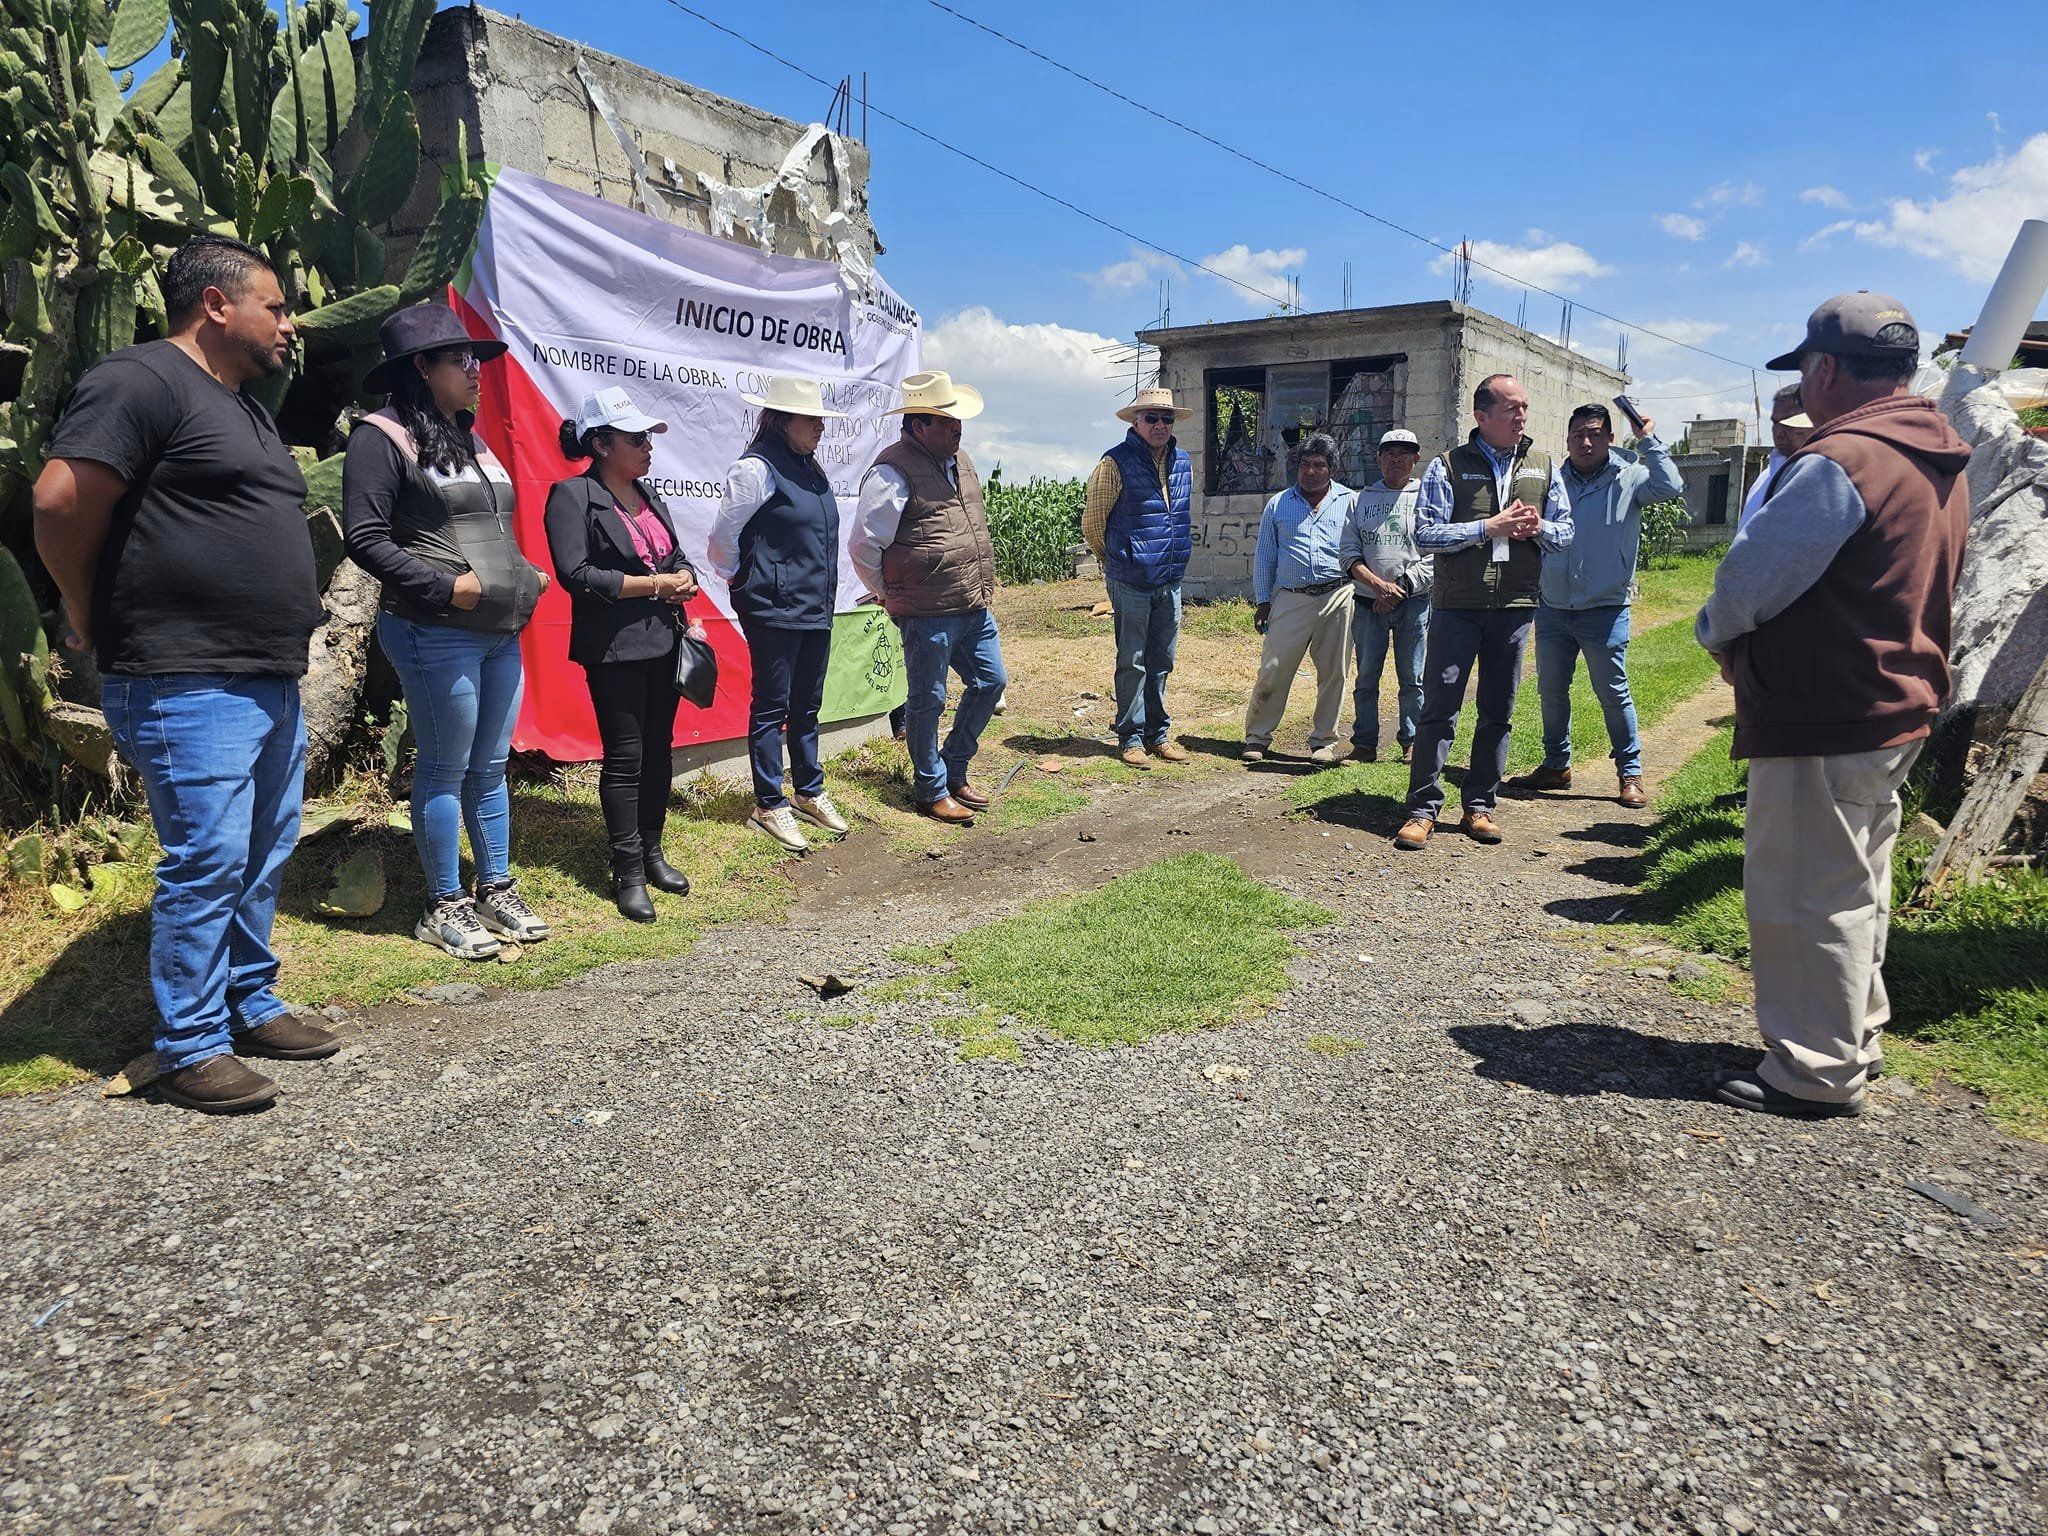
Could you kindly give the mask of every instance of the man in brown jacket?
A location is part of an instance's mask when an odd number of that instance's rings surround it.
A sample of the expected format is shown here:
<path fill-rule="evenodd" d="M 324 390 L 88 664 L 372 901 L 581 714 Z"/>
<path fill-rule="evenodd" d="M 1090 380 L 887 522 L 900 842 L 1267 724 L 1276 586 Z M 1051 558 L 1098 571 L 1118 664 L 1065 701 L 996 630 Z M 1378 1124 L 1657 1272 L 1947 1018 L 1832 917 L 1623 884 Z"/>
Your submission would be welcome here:
<path fill-rule="evenodd" d="M 1803 343 L 1768 366 L 1801 371 L 1804 409 L 1818 426 L 1732 542 L 1695 631 L 1736 691 L 1735 757 L 1750 759 L 1743 881 L 1759 1027 L 1767 1050 L 1756 1070 L 1722 1074 L 1717 1097 L 1744 1108 L 1803 1117 L 1860 1114 L 1865 1085 L 1882 1071 L 1881 1032 L 1891 1013 L 1881 974 L 1888 926 L 1891 854 L 1901 818 L 1898 792 L 1948 693 L 1951 610 L 1968 528 L 1967 448 L 1934 404 L 1909 392 L 1920 339 L 1906 308 L 1888 295 L 1860 292 L 1831 298 L 1811 315 Z"/>
<path fill-rule="evenodd" d="M 853 567 L 898 625 L 904 647 L 907 684 L 905 735 L 914 775 L 913 796 L 918 813 L 949 824 L 966 825 L 991 802 L 967 780 L 968 765 L 1004 691 L 1006 677 L 993 613 L 994 557 L 978 475 L 961 445 L 962 423 L 984 409 L 981 394 L 938 370 L 910 374 L 903 380 L 902 434 L 881 451 L 864 478 L 848 551 Z M 946 701 L 949 672 L 958 672 L 964 685 L 943 750 L 938 728 Z"/>

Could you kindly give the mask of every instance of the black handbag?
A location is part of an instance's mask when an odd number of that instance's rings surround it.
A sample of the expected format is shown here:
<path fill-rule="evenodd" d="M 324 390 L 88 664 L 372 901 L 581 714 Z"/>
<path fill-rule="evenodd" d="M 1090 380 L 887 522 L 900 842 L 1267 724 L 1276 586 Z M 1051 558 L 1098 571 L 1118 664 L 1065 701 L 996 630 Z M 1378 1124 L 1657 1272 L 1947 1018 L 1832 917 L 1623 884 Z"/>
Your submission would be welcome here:
<path fill-rule="evenodd" d="M 676 690 L 682 697 L 702 710 L 711 707 L 717 685 L 718 671 L 717 658 L 708 640 L 696 638 L 685 631 L 679 635 L 675 661 L 674 683 Z"/>

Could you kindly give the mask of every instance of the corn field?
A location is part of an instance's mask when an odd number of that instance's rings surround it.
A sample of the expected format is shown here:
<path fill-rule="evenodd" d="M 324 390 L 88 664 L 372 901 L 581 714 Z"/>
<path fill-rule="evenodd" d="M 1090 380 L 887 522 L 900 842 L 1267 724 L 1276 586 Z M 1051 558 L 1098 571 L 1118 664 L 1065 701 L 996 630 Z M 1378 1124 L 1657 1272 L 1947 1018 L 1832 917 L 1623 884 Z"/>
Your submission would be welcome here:
<path fill-rule="evenodd" d="M 1078 479 L 1059 481 L 1035 478 L 1021 485 L 1004 484 L 1000 465 L 988 476 L 983 491 L 999 580 L 1015 584 L 1064 579 L 1072 573 L 1070 548 L 1081 541 L 1081 520 L 1084 502 L 1084 483 Z"/>

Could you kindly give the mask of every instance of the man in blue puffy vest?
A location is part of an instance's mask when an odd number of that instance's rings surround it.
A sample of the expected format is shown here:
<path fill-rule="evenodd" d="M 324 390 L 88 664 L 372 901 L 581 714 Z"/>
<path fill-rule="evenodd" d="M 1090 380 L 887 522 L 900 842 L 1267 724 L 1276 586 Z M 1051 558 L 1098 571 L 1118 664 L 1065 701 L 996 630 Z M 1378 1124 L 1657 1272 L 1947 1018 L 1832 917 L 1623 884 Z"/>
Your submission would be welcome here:
<path fill-rule="evenodd" d="M 1134 768 L 1150 769 L 1150 755 L 1172 763 L 1186 761 L 1187 751 L 1168 737 L 1170 722 L 1164 700 L 1167 679 L 1173 669 L 1181 615 L 1181 585 L 1191 552 L 1191 461 L 1173 438 L 1178 411 L 1168 390 L 1156 387 L 1141 390 L 1133 404 L 1115 413 L 1131 427 L 1124 440 L 1104 453 L 1087 482 L 1082 527 L 1084 540 L 1102 563 L 1115 623 L 1117 656 L 1114 687 L 1121 761 Z"/>

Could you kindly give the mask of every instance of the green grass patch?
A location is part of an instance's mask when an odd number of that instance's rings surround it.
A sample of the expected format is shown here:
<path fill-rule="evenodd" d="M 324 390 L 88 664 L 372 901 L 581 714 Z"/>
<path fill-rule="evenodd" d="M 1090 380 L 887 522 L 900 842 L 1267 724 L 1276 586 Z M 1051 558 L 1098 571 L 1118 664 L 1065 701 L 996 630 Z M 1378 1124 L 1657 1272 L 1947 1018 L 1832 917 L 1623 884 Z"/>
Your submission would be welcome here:
<path fill-rule="evenodd" d="M 1675 620 L 1637 635 L 1630 647 L 1628 670 L 1641 730 L 1648 731 L 1714 678 L 1714 659 L 1697 644 L 1689 620 Z M 1355 796 L 1354 804 L 1373 799 L 1405 802 L 1410 769 L 1389 755 L 1375 764 L 1348 762 L 1291 779 L 1284 794 L 1299 810 L 1343 809 L 1339 802 Z M 1572 688 L 1572 746 L 1574 767 L 1593 777 L 1612 769 L 1604 721 L 1582 665 L 1577 669 Z M 1540 701 L 1531 655 L 1525 653 L 1524 671 L 1513 714 L 1508 770 L 1513 775 L 1536 767 L 1542 760 Z M 1476 707 L 1469 692 L 1452 752 L 1453 762 L 1468 758 Z"/>
<path fill-rule="evenodd" d="M 1989 1095 L 1994 1115 L 2014 1131 L 2048 1139 L 2048 878 L 2031 870 L 2004 872 L 1979 885 L 1951 890 L 1930 908 L 1904 905 L 1927 858 L 1927 846 L 1901 843 L 1893 859 L 1894 911 L 1884 975 L 1894 1011 L 1889 1036 L 1910 1048 L 1893 1056 L 1905 1077 L 1944 1076 Z M 1659 822 L 1645 853 L 1644 892 L 1670 941 L 1745 963 L 1749 953 L 1742 898 L 1742 810 L 1738 802 L 1747 770 L 1727 757 L 1732 733 L 1724 730 L 1670 780 L 1658 801 Z"/>
<path fill-rule="evenodd" d="M 1342 1057 L 1368 1048 L 1368 1042 L 1359 1038 L 1323 1033 L 1310 1035 L 1303 1043 L 1304 1049 L 1317 1054 L 1330 1057 Z"/>
<path fill-rule="evenodd" d="M 1090 1044 L 1133 1044 L 1162 1032 L 1205 1028 L 1232 1022 L 1270 1004 L 1285 987 L 1292 931 L 1334 920 L 1328 911 L 1251 881 L 1229 859 L 1192 853 L 1135 870 L 1090 893 L 1040 902 L 1013 916 L 969 930 L 946 946 L 959 983 L 972 1003 L 1030 1027 Z"/>
<path fill-rule="evenodd" d="M 1244 599 L 1223 599 L 1203 602 L 1189 602 L 1183 605 L 1181 631 L 1184 635 L 1224 637 L 1255 635 L 1254 606 Z"/>
<path fill-rule="evenodd" d="M 1688 621 L 1705 602 L 1712 589 L 1714 573 L 1725 550 L 1725 546 L 1707 550 L 1681 552 L 1673 563 L 1637 572 L 1637 594 L 1631 614 L 1645 631 L 1684 616 Z"/>
<path fill-rule="evenodd" d="M 1009 832 L 1040 824 L 1086 807 L 1091 797 L 1059 779 L 1040 776 L 1028 781 L 1021 776 L 997 801 L 993 808 L 993 818 L 997 831 Z"/>

